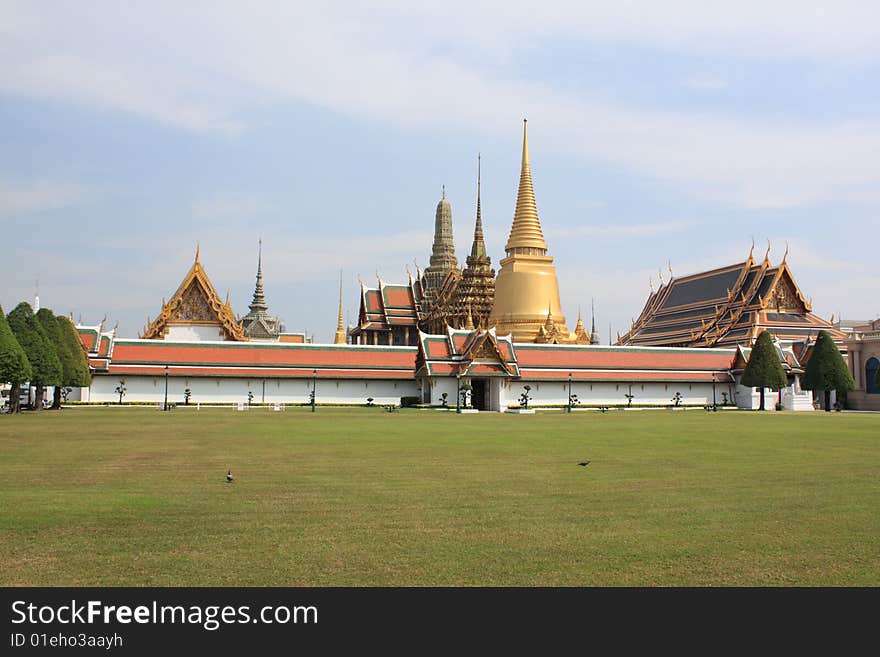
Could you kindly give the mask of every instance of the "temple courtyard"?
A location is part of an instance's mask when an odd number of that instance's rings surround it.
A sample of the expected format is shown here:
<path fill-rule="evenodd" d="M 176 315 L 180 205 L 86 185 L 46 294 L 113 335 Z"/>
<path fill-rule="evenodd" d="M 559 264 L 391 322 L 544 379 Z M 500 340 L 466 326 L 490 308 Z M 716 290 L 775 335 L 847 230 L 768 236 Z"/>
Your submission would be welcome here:
<path fill-rule="evenodd" d="M 188 585 L 327 586 L 490 585 L 709 585 L 880 585 L 880 414 L 673 410 L 461 415 L 445 411 L 309 408 L 232 410 L 179 407 L 165 414 L 153 408 L 73 408 L 0 419 L 0 585 Z"/>

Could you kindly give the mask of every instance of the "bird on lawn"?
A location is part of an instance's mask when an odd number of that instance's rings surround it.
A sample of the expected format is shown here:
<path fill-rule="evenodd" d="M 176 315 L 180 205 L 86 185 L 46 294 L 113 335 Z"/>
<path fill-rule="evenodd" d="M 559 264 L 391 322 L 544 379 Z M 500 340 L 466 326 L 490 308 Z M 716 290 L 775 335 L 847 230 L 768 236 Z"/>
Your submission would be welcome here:
<path fill-rule="evenodd" d="M 578 465 L 581 466 L 585 467 L 589 465 L 591 461 L 587 460 L 585 461 L 579 462 Z"/>
<path fill-rule="evenodd" d="M 226 481 L 229 483 L 233 482 L 234 478 L 232 473 L 229 469 L 226 475 Z"/>

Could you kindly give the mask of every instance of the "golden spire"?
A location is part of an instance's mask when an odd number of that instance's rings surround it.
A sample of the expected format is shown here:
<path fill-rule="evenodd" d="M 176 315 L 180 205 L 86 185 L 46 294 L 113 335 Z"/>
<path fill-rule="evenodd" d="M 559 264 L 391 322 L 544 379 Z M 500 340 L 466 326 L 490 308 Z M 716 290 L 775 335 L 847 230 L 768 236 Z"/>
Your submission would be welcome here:
<path fill-rule="evenodd" d="M 200 246 L 199 242 L 197 242 L 197 246 L 195 256 L 195 264 L 199 264 Z"/>
<path fill-rule="evenodd" d="M 509 256 L 516 248 L 535 248 L 542 251 L 537 255 L 546 255 L 547 247 L 542 231 L 537 210 L 530 168 L 527 129 L 527 120 L 524 118 L 523 148 L 522 153 L 521 174 L 514 219 L 505 249 Z"/>
<path fill-rule="evenodd" d="M 464 329 L 469 330 L 474 330 L 475 328 L 472 312 L 471 306 L 469 305 L 465 323 Z"/>
<path fill-rule="evenodd" d="M 342 291 L 342 271 L 340 271 L 340 283 L 339 300 L 338 321 L 337 328 L 334 339 L 334 344 L 346 344 L 346 337 L 343 325 Z"/>
<path fill-rule="evenodd" d="M 551 307 L 551 303 L 548 301 L 548 308 L 545 326 L 545 329 L 549 331 L 553 328 L 554 324 Z"/>

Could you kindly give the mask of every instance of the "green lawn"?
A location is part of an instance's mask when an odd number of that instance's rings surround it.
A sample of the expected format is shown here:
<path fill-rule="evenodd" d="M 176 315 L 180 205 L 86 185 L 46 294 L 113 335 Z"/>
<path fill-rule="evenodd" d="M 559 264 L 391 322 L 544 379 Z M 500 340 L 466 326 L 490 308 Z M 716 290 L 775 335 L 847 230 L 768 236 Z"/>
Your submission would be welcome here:
<path fill-rule="evenodd" d="M 0 585 L 880 585 L 880 414 L 635 411 L 472 415 L 425 411 L 294 409 L 284 412 L 181 409 L 165 414 L 153 409 L 90 408 L 0 418 Z M 226 468 L 232 468 L 237 481 L 225 484 Z"/>

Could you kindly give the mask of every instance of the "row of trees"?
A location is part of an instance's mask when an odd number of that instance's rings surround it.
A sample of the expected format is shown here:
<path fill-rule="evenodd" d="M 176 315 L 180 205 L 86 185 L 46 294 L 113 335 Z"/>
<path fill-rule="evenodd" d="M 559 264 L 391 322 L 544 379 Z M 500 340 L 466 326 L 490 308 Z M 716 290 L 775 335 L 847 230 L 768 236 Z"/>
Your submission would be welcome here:
<path fill-rule="evenodd" d="M 0 383 L 11 383 L 9 402 L 11 411 L 18 412 L 22 384 L 27 383 L 35 387 L 35 410 L 41 409 L 44 392 L 47 386 L 54 386 L 53 402 L 50 408 L 60 408 L 63 387 L 86 387 L 90 385 L 90 376 L 87 359 L 78 334 L 73 324 L 67 317 L 54 315 L 51 310 L 44 308 L 35 313 L 28 303 L 22 302 L 6 316 L 0 306 Z"/>
<path fill-rule="evenodd" d="M 832 390 L 837 391 L 839 397 L 856 386 L 847 365 L 830 335 L 825 331 L 820 331 L 801 380 L 801 387 L 806 390 L 824 391 L 824 410 L 830 411 L 830 395 Z M 743 386 L 760 388 L 760 410 L 765 410 L 765 389 L 778 390 L 788 385 L 788 379 L 770 333 L 765 330 L 759 336 L 752 350 L 740 381 Z"/>

